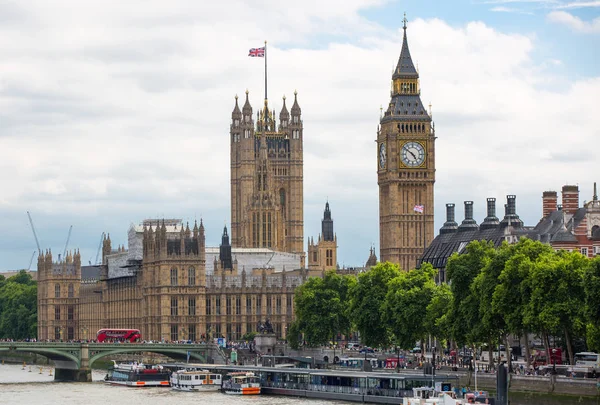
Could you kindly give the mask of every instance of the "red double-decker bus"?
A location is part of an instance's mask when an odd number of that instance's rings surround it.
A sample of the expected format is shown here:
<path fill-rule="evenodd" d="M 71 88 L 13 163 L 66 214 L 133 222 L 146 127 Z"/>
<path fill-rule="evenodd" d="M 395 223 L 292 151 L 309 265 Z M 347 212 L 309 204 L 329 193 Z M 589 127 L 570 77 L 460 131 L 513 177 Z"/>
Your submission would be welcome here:
<path fill-rule="evenodd" d="M 137 329 L 100 329 L 97 333 L 97 342 L 114 341 L 128 341 L 132 343 L 136 342 L 141 340 L 141 332 Z"/>

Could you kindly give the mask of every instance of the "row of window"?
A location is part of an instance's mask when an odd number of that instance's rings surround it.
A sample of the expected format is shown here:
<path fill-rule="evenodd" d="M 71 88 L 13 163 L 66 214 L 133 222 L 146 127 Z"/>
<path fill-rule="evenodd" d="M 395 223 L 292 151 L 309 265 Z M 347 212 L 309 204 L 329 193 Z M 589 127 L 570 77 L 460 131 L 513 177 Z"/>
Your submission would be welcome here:
<path fill-rule="evenodd" d="M 241 295 L 233 297 L 226 297 L 225 301 L 225 313 L 222 313 L 221 297 L 214 297 L 214 303 L 212 298 L 206 298 L 206 315 L 242 315 Z M 266 301 L 266 311 L 267 315 L 278 314 L 282 314 L 282 301 L 281 297 L 268 297 Z M 261 314 L 262 310 L 261 299 L 254 299 L 255 303 L 252 306 L 252 297 L 246 297 L 246 314 Z M 180 316 L 180 302 L 185 302 L 186 298 L 172 297 L 171 300 L 170 312 L 171 316 Z M 187 315 L 192 316 L 197 314 L 196 297 L 187 297 Z M 293 298 L 289 295 L 286 299 L 287 313 L 292 313 L 292 306 Z"/>
<path fill-rule="evenodd" d="M 229 340 L 240 340 L 243 336 L 241 323 L 231 324 L 227 324 L 225 331 L 222 330 L 220 322 L 213 325 L 207 324 L 205 329 L 211 338 L 224 336 Z M 195 341 L 207 338 L 206 334 L 198 335 L 196 325 L 186 325 L 170 324 L 170 337 L 171 341 L 188 340 Z M 274 330 L 277 335 L 281 336 L 282 328 L 280 323 L 275 323 L 273 326 Z M 257 326 L 251 323 L 246 323 L 246 331 L 255 331 Z"/>
<path fill-rule="evenodd" d="M 55 284 L 55 298 L 60 298 L 61 296 L 61 285 L 59 284 Z M 73 284 L 69 284 L 68 287 L 68 298 L 74 298 L 74 286 Z"/>
<path fill-rule="evenodd" d="M 74 320 L 74 306 L 70 305 L 68 306 L 67 307 L 67 320 Z M 61 307 L 59 306 L 55 306 L 55 320 L 60 320 L 61 318 Z"/>
<path fill-rule="evenodd" d="M 196 285 L 196 271 L 194 267 L 193 266 L 188 268 L 187 273 L 187 285 L 191 286 Z M 173 267 L 170 271 L 170 282 L 171 286 L 178 286 L 179 284 L 179 273 L 177 268 Z"/>

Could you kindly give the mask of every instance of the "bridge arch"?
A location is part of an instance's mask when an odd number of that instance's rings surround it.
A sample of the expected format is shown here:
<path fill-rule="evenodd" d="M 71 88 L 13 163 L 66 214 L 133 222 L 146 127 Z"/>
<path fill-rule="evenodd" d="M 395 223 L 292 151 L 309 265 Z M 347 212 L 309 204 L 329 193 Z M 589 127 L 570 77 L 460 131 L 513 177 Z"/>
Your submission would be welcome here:
<path fill-rule="evenodd" d="M 70 350 L 70 348 L 37 347 L 24 345 L 9 345 L 11 346 L 0 347 L 0 351 L 12 351 L 38 354 L 47 357 L 52 360 L 71 361 L 75 364 L 77 369 L 81 366 L 79 350 Z"/>
<path fill-rule="evenodd" d="M 189 360 L 203 363 L 207 363 L 206 355 L 191 348 L 189 350 L 185 350 L 185 348 L 177 349 L 162 348 L 146 347 L 146 345 L 137 347 L 126 345 L 123 347 L 117 348 L 95 349 L 90 348 L 89 367 L 92 368 L 94 363 L 101 358 L 113 355 L 132 353 L 157 353 L 174 359 L 175 360 L 186 361 L 189 353 Z"/>

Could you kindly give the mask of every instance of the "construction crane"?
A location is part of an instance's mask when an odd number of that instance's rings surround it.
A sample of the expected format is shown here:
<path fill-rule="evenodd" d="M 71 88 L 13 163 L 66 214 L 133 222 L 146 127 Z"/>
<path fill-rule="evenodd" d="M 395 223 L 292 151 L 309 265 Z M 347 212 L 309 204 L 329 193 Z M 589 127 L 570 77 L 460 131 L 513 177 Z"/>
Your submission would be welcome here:
<path fill-rule="evenodd" d="M 102 246 L 102 245 L 104 238 L 105 234 L 106 233 L 102 232 L 99 244 L 95 261 L 95 265 L 96 265 L 100 264 L 98 262 Z"/>
<path fill-rule="evenodd" d="M 31 269 L 32 264 L 35 254 L 37 251 L 34 250 L 32 254 L 28 268 L 28 271 L 32 270 Z"/>
<path fill-rule="evenodd" d="M 70 239 L 73 226 L 71 225 L 68 232 L 68 236 L 66 242 L 63 254 L 63 258 L 67 259 L 66 258 L 66 254 L 68 245 Z"/>
<path fill-rule="evenodd" d="M 38 240 L 34 225 L 29 211 L 27 211 L 27 213 L 29 220 L 34 236 L 35 240 L 37 245 L 38 251 L 41 254 L 42 251 L 40 247 L 39 240 Z"/>

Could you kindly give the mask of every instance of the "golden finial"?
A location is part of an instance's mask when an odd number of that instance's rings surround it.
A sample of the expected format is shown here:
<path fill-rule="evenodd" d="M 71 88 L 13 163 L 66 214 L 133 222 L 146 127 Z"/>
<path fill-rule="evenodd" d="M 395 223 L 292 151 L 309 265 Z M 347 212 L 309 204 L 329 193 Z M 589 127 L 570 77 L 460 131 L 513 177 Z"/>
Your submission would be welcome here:
<path fill-rule="evenodd" d="M 403 24 L 403 28 L 405 31 L 407 27 L 406 23 L 407 24 L 406 12 L 404 12 Z"/>
<path fill-rule="evenodd" d="M 380 107 L 380 120 L 383 116 L 383 111 L 382 113 L 383 108 L 381 104 Z"/>
<path fill-rule="evenodd" d="M 432 105 L 430 101 L 429 106 L 429 114 L 431 118 L 432 116 Z"/>
<path fill-rule="evenodd" d="M 247 89 L 246 88 L 245 94 L 248 95 L 249 94 L 249 90 Z"/>
<path fill-rule="evenodd" d="M 286 96 L 284 94 L 283 96 L 283 100 L 285 101 L 286 100 Z"/>
<path fill-rule="evenodd" d="M 238 96 L 236 93 L 235 98 L 236 102 L 238 100 Z"/>

